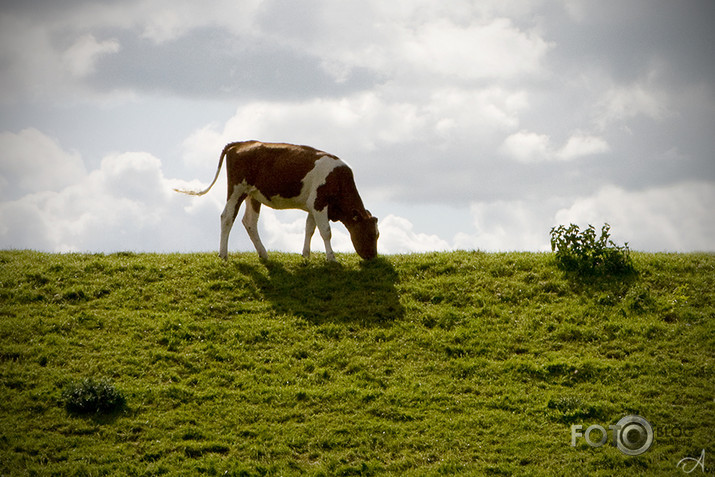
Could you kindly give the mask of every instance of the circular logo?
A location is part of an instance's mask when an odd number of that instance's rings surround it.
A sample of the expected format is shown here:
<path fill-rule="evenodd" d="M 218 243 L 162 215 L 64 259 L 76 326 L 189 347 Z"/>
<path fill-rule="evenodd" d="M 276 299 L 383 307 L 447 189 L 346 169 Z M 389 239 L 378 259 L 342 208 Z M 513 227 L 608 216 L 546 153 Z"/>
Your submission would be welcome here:
<path fill-rule="evenodd" d="M 652 427 L 648 421 L 641 417 L 632 415 L 622 418 L 617 424 L 617 434 L 616 443 L 619 450 L 626 455 L 635 456 L 642 454 L 648 450 L 652 444 L 654 435 Z"/>

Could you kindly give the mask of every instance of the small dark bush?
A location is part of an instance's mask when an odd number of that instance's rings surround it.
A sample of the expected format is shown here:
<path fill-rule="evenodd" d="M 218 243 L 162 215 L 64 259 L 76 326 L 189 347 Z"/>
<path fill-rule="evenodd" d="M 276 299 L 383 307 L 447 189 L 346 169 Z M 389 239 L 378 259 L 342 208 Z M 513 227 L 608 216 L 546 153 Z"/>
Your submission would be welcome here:
<path fill-rule="evenodd" d="M 569 227 L 561 226 L 551 228 L 551 249 L 556 252 L 556 259 L 558 267 L 563 270 L 577 273 L 582 276 L 597 275 L 620 275 L 632 273 L 634 270 L 627 243 L 621 247 L 616 245 L 610 238 L 610 224 L 603 224 L 600 237 L 596 239 L 596 231 L 591 224 L 582 233 L 577 225 L 571 223 Z"/>
<path fill-rule="evenodd" d="M 106 380 L 102 380 L 96 381 L 91 378 L 71 383 L 64 388 L 62 394 L 62 400 L 67 410 L 72 413 L 79 414 L 107 414 L 118 411 L 124 408 L 126 402 L 125 398 L 121 392 L 117 390 L 113 384 Z"/>

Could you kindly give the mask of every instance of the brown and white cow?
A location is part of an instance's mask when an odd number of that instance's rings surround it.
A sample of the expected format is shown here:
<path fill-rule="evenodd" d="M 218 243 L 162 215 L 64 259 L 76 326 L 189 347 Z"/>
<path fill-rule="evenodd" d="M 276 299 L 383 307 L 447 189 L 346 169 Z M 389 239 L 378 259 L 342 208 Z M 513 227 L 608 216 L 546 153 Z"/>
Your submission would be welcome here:
<path fill-rule="evenodd" d="M 242 202 L 246 201 L 246 210 L 242 221 L 260 257 L 267 258 L 267 253 L 259 237 L 257 225 L 261 204 L 277 209 L 300 209 L 308 212 L 303 253 L 303 257 L 309 257 L 311 239 L 317 225 L 325 246 L 327 260 L 334 261 L 335 257 L 330 242 L 331 238 L 330 221 L 341 221 L 349 231 L 356 253 L 365 260 L 377 256 L 377 218 L 372 216 L 364 207 L 355 185 L 351 169 L 337 157 L 310 147 L 279 143 L 264 143 L 256 141 L 230 143 L 224 147 L 215 177 L 207 189 L 198 192 L 175 189 L 180 192 L 192 195 L 204 195 L 212 188 L 218 177 L 225 157 L 228 181 L 227 202 L 221 216 L 221 232 L 219 256 L 226 260 L 228 255 L 228 237 Z"/>

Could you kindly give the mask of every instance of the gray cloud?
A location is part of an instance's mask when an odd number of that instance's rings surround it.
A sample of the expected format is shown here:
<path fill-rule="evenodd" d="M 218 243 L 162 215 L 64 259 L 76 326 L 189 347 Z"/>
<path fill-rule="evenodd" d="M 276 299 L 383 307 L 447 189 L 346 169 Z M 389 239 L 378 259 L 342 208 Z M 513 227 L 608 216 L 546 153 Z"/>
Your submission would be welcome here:
<path fill-rule="evenodd" d="M 232 36 L 229 32 L 215 28 L 202 28 L 191 32 L 174 41 L 158 44 L 126 34 L 121 36 L 122 52 L 101 59 L 97 72 L 88 82 L 97 90 L 129 89 L 140 92 L 155 93 L 204 98 L 243 100 L 247 98 L 282 100 L 313 98 L 317 96 L 335 96 L 370 87 L 377 81 L 377 77 L 364 69 L 353 71 L 345 81 L 338 82 L 324 71 L 318 58 L 277 46 Z"/>

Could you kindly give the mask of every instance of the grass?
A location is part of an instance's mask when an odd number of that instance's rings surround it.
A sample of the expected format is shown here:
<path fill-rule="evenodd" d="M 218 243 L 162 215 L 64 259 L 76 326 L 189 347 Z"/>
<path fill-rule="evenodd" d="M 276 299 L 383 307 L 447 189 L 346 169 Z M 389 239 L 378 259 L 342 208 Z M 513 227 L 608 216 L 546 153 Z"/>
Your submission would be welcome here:
<path fill-rule="evenodd" d="M 320 256 L 306 262 L 298 256 L 274 253 L 267 263 L 252 254 L 234 254 L 226 264 L 212 254 L 47 254 L 25 251 L 0 251 L 0 475 L 566 475 L 673 475 L 681 457 L 698 457 L 706 448 L 710 473 L 715 425 L 715 307 L 715 254 L 632 254 L 636 275 L 583 279 L 557 271 L 552 254 L 460 252 L 389 256 L 365 263 L 353 255 L 338 255 L 339 264 L 326 264 Z M 645 417 L 655 427 L 655 442 L 646 453 L 632 458 L 609 445 L 593 449 L 582 439 L 571 447 L 571 424 L 609 426 L 630 413 Z M 88 379 L 114 386 L 126 402 L 117 411 L 80 414 L 67 411 L 62 390 Z"/>

